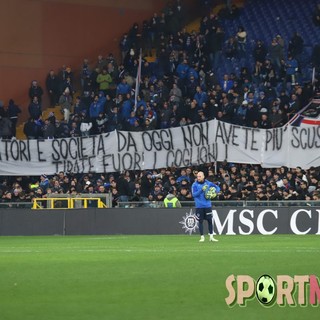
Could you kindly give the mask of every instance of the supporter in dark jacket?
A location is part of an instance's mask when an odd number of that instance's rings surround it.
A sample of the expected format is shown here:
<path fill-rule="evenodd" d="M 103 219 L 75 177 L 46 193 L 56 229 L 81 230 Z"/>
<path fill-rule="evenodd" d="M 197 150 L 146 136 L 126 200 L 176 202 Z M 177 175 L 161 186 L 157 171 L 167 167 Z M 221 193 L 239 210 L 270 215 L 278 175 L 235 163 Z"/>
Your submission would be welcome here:
<path fill-rule="evenodd" d="M 31 117 L 35 120 L 39 119 L 39 118 L 42 114 L 42 107 L 39 101 L 37 96 L 35 96 L 34 98 L 33 96 L 32 102 L 29 104 L 28 109 L 30 116 Z"/>
<path fill-rule="evenodd" d="M 152 173 L 148 171 L 141 176 L 141 186 L 140 195 L 142 199 L 142 200 L 147 201 L 148 196 L 151 194 L 153 188 Z"/>
<path fill-rule="evenodd" d="M 19 106 L 15 104 L 13 99 L 11 99 L 9 100 L 8 111 L 8 115 L 12 125 L 11 128 L 12 131 L 11 132 L 12 136 L 16 137 L 16 128 L 18 120 L 18 115 L 22 112 Z"/>
<path fill-rule="evenodd" d="M 40 104 L 41 102 L 43 93 L 43 89 L 41 88 L 36 80 L 33 80 L 29 89 L 29 96 L 31 101 L 33 101 L 34 97 L 38 97 L 37 98 Z"/>
<path fill-rule="evenodd" d="M 29 118 L 29 119 L 24 125 L 23 132 L 27 138 L 28 139 L 36 139 L 37 137 L 37 130 L 36 125 L 33 118 Z"/>
<path fill-rule="evenodd" d="M 118 199 L 120 203 L 119 205 L 121 208 L 121 202 L 128 202 L 129 200 L 130 192 L 130 188 L 129 183 L 127 179 L 123 173 L 121 173 L 120 176 L 117 181 L 117 185 L 118 195 L 119 195 Z"/>
<path fill-rule="evenodd" d="M 12 124 L 9 118 L 8 117 L 4 117 L 0 119 L 0 137 L 3 139 L 11 139 L 12 135 Z"/>
<path fill-rule="evenodd" d="M 53 107 L 57 105 L 58 104 L 59 96 L 59 80 L 54 71 L 52 70 L 51 69 L 46 79 L 46 88 L 49 96 L 50 102 L 50 106 Z"/>

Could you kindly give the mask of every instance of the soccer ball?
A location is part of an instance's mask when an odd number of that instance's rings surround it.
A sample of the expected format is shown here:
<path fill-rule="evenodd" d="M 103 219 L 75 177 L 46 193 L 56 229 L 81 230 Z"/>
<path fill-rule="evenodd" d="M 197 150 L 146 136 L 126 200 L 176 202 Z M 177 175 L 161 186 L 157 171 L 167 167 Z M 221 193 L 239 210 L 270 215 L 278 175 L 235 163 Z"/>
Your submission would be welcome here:
<path fill-rule="evenodd" d="M 211 200 L 215 198 L 217 196 L 216 191 L 217 190 L 213 187 L 211 187 L 207 189 L 205 194 L 205 198 L 207 199 L 211 199 Z"/>
<path fill-rule="evenodd" d="M 270 304 L 273 300 L 275 296 L 275 283 L 273 279 L 268 275 L 262 275 L 258 280 L 256 284 L 256 294 L 259 301 L 263 304 Z"/>

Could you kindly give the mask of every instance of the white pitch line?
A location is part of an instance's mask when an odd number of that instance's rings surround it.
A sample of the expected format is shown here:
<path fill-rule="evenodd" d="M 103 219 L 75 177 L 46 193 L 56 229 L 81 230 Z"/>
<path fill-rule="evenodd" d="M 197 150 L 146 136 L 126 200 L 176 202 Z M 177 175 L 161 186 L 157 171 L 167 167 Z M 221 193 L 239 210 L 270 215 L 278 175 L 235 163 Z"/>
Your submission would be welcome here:
<path fill-rule="evenodd" d="M 181 253 L 185 252 L 186 253 L 191 252 L 202 253 L 201 248 L 193 249 L 170 249 L 166 248 L 162 249 L 145 249 L 129 248 L 125 249 L 113 248 L 82 249 L 70 248 L 64 252 L 69 253 L 85 252 L 92 253 L 99 252 L 103 252 L 136 253 Z M 285 250 L 281 249 L 265 249 L 261 250 L 257 249 L 218 249 L 210 248 L 206 247 L 205 249 L 209 249 L 210 252 L 214 252 L 227 254 L 232 253 L 295 253 L 320 253 L 320 249 L 316 248 L 307 248 L 309 249 L 302 248 L 298 248 L 290 250 L 286 249 Z M 59 249 L 47 250 L 49 249 L 40 250 L 42 249 L 34 250 L 20 250 L 0 249 L 0 253 L 41 253 L 62 253 L 60 247 Z M 208 252 L 207 250 L 204 252 Z"/>

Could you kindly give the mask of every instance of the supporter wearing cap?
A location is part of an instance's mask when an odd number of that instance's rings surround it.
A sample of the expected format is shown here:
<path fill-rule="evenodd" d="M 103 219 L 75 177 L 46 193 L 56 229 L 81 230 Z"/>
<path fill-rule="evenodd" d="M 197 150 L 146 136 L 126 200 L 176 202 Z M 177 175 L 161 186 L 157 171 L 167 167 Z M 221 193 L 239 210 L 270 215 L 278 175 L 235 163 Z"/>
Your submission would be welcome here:
<path fill-rule="evenodd" d="M 163 191 L 162 184 L 160 183 L 156 183 L 154 186 L 154 187 L 151 193 L 153 196 L 153 198 L 156 198 L 158 194 L 162 193 Z"/>
<path fill-rule="evenodd" d="M 177 196 L 180 202 L 181 200 L 181 202 L 188 201 L 192 201 L 193 197 L 192 199 L 192 195 L 189 187 L 188 189 L 188 186 L 185 186 L 181 185 L 180 190 Z"/>
<path fill-rule="evenodd" d="M 243 100 L 242 104 L 237 107 L 236 109 L 234 122 L 237 124 L 244 126 L 246 123 L 247 106 L 248 104 L 247 100 Z"/>
<path fill-rule="evenodd" d="M 180 189 L 184 187 L 184 188 L 188 188 L 189 189 L 191 185 L 190 185 L 189 181 L 185 178 L 183 179 L 182 179 L 179 188 L 180 186 Z"/>

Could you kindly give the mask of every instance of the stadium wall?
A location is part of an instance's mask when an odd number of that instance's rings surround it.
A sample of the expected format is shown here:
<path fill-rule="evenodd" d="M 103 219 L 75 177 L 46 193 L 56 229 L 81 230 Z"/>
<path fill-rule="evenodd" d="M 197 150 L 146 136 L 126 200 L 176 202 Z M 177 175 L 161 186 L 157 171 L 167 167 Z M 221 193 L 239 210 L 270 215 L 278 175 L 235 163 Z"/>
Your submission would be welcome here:
<path fill-rule="evenodd" d="M 110 0 L 40 0 L 36 1 L 24 0 L 4 0 L 0 2 L 1 22 L 0 34 L 2 41 L 0 52 L 0 98 L 7 105 L 9 99 L 13 98 L 24 110 L 20 118 L 24 120 L 28 115 L 27 108 L 29 102 L 28 97 L 28 90 L 33 79 L 38 80 L 41 86 L 45 89 L 45 80 L 50 68 L 58 72 L 63 64 L 70 65 L 73 70 L 79 69 L 84 58 L 89 58 L 90 62 L 95 62 L 99 53 L 107 56 L 110 51 L 118 55 L 119 40 L 123 33 L 128 31 L 135 21 L 139 22 L 152 16 L 153 12 L 158 12 L 165 6 L 166 0 L 139 0 L 135 1 L 127 0 L 114 1 Z M 45 106 L 47 101 L 45 96 Z"/>
<path fill-rule="evenodd" d="M 0 236 L 59 235 L 110 235 L 121 234 L 132 235 L 155 234 L 190 234 L 198 232 L 193 208 L 169 209 L 132 208 L 128 209 L 98 209 L 92 208 L 88 209 L 64 210 L 0 209 Z M 224 207 L 213 210 L 214 220 L 214 233 L 219 234 L 234 235 L 239 234 L 243 235 L 260 234 L 266 235 L 277 234 L 315 234 L 320 235 L 320 207 L 257 207 L 253 208 L 235 207 Z"/>
<path fill-rule="evenodd" d="M 94 64 L 99 54 L 106 56 L 112 51 L 117 58 L 119 54 L 119 44 L 122 34 L 129 31 L 134 22 L 141 24 L 144 19 L 150 20 L 154 12 L 160 13 L 167 3 L 167 0 L 89 0 L 39 0 L 35 1 L 25 0 L 1 0 L 0 5 L 0 36 L 1 40 L 0 57 L 0 98 L 6 106 L 11 97 L 24 109 L 19 120 L 25 120 L 28 116 L 27 108 L 29 103 L 28 92 L 32 80 L 38 80 L 40 85 L 45 89 L 45 80 L 49 70 L 54 69 L 57 73 L 63 64 L 70 65 L 74 71 L 79 70 L 84 58 L 89 58 L 90 62 Z M 193 0 L 187 0 L 183 3 L 190 9 L 186 12 L 196 14 L 194 9 L 197 3 Z M 48 100 L 45 93 L 43 106 L 46 107 Z M 80 76 L 75 73 L 76 79 Z"/>

